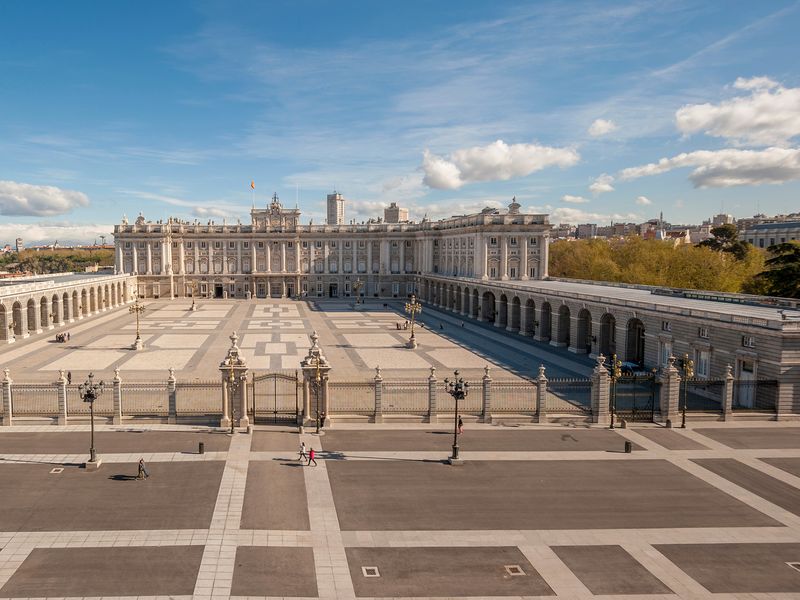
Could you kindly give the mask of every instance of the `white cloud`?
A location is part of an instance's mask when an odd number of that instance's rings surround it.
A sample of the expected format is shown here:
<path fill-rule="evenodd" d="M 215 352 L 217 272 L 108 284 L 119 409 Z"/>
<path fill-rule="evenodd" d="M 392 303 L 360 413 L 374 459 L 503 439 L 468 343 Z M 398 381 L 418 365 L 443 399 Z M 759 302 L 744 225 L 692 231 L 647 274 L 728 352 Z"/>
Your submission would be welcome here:
<path fill-rule="evenodd" d="M 593 137 L 598 137 L 603 136 L 617 129 L 617 125 L 613 121 L 604 119 L 596 119 L 591 125 L 588 130 L 588 133 Z"/>
<path fill-rule="evenodd" d="M 0 181 L 0 214 L 14 216 L 53 216 L 67 213 L 75 208 L 89 205 L 89 199 L 84 193 L 76 191 L 63 189 L 53 186 L 35 185 L 10 181 Z"/>
<path fill-rule="evenodd" d="M 564 195 L 561 199 L 562 202 L 576 204 L 580 204 L 589 203 L 589 200 L 581 196 L 568 195 Z"/>
<path fill-rule="evenodd" d="M 663 158 L 657 162 L 635 167 L 627 168 L 621 171 L 620 178 L 626 180 L 661 174 L 677 168 L 695 167 L 689 177 L 696 188 L 717 187 L 731 187 L 741 185 L 776 184 L 800 179 L 800 149 L 771 147 L 763 150 L 726 149 L 715 151 L 698 151 L 683 153 L 671 158 Z"/>
<path fill-rule="evenodd" d="M 26 246 L 52 244 L 57 241 L 62 245 L 77 243 L 91 243 L 95 240 L 99 240 L 101 235 L 107 236 L 106 243 L 112 243 L 113 225 L 107 224 L 45 223 L 46 222 L 32 224 L 26 223 L 0 223 L 0 243 L 4 244 L 9 243 L 13 245 L 13 240 L 20 236 L 23 240 Z"/>
<path fill-rule="evenodd" d="M 635 200 L 635 204 L 642 206 L 647 206 L 652 205 L 652 201 L 646 197 L 644 196 L 638 196 Z"/>
<path fill-rule="evenodd" d="M 227 218 L 232 216 L 230 211 L 225 210 L 218 208 L 196 207 L 192 210 L 192 214 L 198 217 L 203 218 L 210 217 Z"/>
<path fill-rule="evenodd" d="M 615 177 L 604 173 L 595 179 L 595 180 L 589 187 L 590 193 L 597 195 L 608 192 L 614 191 L 613 182 Z"/>
<path fill-rule="evenodd" d="M 637 222 L 641 221 L 643 217 L 636 213 L 613 213 L 609 214 L 586 211 L 578 208 L 568 207 L 554 207 L 551 205 L 533 206 L 527 208 L 527 211 L 534 213 L 544 213 L 549 214 L 549 219 L 551 223 L 569 223 L 573 224 L 584 223 L 593 223 L 604 224 L 613 221 L 628 221 Z"/>
<path fill-rule="evenodd" d="M 749 79 L 738 78 L 734 84 L 734 88 L 752 92 L 747 96 L 742 96 L 727 100 L 715 105 L 709 103 L 684 106 L 676 112 L 676 123 L 679 130 L 687 135 L 702 131 L 711 136 L 725 138 L 733 142 L 750 144 L 760 146 L 786 146 L 792 138 L 800 135 L 800 88 L 785 88 L 765 76 Z"/>
<path fill-rule="evenodd" d="M 457 189 L 467 183 L 482 181 L 496 181 L 522 177 L 551 166 L 569 167 L 579 162 L 579 155 L 574 149 L 543 146 L 535 144 L 507 144 L 500 139 L 486 146 L 466 148 L 458 150 L 446 158 L 435 155 L 426 150 L 423 156 L 424 183 L 431 188 L 444 189 Z"/>

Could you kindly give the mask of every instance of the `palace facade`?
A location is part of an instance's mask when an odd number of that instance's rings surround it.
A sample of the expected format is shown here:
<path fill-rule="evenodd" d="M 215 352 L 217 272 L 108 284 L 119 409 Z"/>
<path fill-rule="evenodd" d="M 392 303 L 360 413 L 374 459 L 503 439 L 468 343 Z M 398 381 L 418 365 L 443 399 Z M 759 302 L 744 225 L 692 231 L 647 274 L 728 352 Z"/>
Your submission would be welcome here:
<path fill-rule="evenodd" d="M 432 274 L 502 281 L 522 281 L 547 277 L 549 222 L 546 214 L 523 214 L 515 200 L 504 210 L 486 209 L 480 213 L 433 221 L 395 223 L 381 222 L 329 225 L 300 224 L 300 210 L 284 208 L 275 195 L 267 209 L 252 209 L 250 225 L 188 222 L 170 219 L 165 222 L 150 222 L 140 215 L 132 225 L 125 220 L 114 228 L 117 271 L 137 276 L 140 297 L 215 297 L 220 298 L 321 297 L 404 297 L 418 291 L 418 275 Z"/>

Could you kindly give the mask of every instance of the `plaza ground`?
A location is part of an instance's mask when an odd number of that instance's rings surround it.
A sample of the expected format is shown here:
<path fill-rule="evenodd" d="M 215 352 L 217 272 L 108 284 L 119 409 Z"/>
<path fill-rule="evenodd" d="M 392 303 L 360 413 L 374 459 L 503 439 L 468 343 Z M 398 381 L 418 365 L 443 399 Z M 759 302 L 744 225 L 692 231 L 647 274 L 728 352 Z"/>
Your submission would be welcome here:
<path fill-rule="evenodd" d="M 433 366 L 443 378 L 457 369 L 472 380 L 482 377 L 484 366 L 491 366 L 493 378 L 509 379 L 517 376 L 534 377 L 540 364 L 546 364 L 549 377 L 588 376 L 593 365 L 589 359 L 475 321 L 464 322 L 452 314 L 425 307 L 415 331 L 419 346 L 413 351 L 405 347 L 411 331 L 396 327 L 407 319 L 401 301 L 368 300 L 366 306 L 343 301 L 235 300 L 200 300 L 195 311 L 190 310 L 191 300 L 147 300 L 139 328 L 145 348 L 139 351 L 129 350 L 136 334 L 135 319 L 124 306 L 0 348 L 0 367 L 9 368 L 15 382 L 53 382 L 61 369 L 70 372 L 73 382 L 82 382 L 91 370 L 98 380 L 111 381 L 117 367 L 124 381 L 164 381 L 172 367 L 179 381 L 210 380 L 219 379 L 219 364 L 230 345 L 229 335 L 236 330 L 242 354 L 252 371 L 296 371 L 309 350 L 311 332 L 318 331 L 320 346 L 332 365 L 331 380 L 362 380 L 373 377 L 379 365 L 386 379 L 425 379 Z M 55 333 L 70 332 L 70 342 L 55 342 Z"/>
<path fill-rule="evenodd" d="M 781 424 L 742 424 L 712 424 L 673 430 L 645 426 L 613 431 L 591 427 L 470 425 L 459 439 L 463 467 L 446 464 L 453 433 L 442 426 L 338 424 L 321 435 L 259 425 L 251 434 L 185 426 L 99 427 L 95 444 L 103 461 L 99 471 L 84 470 L 89 431 L 84 425 L 1 428 L 0 436 L 0 598 L 68 597 L 301 598 L 451 597 L 667 598 L 771 600 L 800 597 L 800 538 L 800 427 Z M 316 468 L 298 461 L 299 441 L 319 451 Z M 136 480 L 138 457 L 146 460 L 151 478 Z M 634 443 L 633 453 L 622 451 L 626 440 Z"/>

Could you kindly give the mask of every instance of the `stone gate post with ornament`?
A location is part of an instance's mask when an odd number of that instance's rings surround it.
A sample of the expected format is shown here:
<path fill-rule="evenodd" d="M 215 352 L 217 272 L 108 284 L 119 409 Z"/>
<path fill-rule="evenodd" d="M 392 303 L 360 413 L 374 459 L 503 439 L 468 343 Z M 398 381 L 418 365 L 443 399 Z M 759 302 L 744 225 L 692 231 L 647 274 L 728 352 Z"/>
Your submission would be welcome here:
<path fill-rule="evenodd" d="M 221 362 L 219 367 L 222 383 L 222 417 L 219 426 L 225 428 L 233 426 L 246 427 L 250 426 L 247 408 L 247 380 L 248 368 L 238 346 L 238 336 L 235 331 L 230 335 L 231 344 L 226 356 Z"/>

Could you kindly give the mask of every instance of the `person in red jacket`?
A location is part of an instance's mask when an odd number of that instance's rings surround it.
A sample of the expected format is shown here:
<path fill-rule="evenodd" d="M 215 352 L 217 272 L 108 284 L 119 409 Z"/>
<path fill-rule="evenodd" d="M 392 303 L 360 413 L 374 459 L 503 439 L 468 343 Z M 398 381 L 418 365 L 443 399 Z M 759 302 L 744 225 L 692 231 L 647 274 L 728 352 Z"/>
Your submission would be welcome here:
<path fill-rule="evenodd" d="M 307 466 L 310 466 L 313 461 L 315 467 L 316 465 L 317 467 L 317 463 L 315 459 L 315 451 L 312 446 L 309 451 L 308 457 L 308 461 Z"/>

